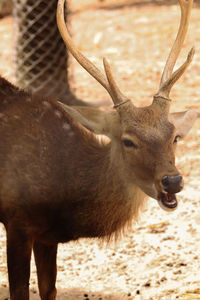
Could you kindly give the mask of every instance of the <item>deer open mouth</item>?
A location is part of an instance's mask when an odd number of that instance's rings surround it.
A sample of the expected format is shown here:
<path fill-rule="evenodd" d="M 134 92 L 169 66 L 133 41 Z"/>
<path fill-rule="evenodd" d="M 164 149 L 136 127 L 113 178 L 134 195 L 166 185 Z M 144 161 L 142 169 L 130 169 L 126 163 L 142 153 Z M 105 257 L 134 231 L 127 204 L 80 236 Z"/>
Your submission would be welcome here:
<path fill-rule="evenodd" d="M 173 210 L 177 208 L 178 204 L 178 202 L 175 194 L 165 193 L 163 193 L 161 192 L 160 196 L 158 201 L 161 207 L 166 210 Z"/>

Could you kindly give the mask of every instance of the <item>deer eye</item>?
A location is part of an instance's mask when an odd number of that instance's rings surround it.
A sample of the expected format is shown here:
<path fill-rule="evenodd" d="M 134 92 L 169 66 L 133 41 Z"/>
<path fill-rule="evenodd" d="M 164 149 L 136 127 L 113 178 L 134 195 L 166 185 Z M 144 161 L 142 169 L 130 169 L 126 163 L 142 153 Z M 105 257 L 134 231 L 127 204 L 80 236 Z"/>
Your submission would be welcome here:
<path fill-rule="evenodd" d="M 129 148 L 133 148 L 138 149 L 138 146 L 129 139 L 125 138 L 127 139 L 123 139 L 123 143 L 125 146 L 125 147 Z"/>
<path fill-rule="evenodd" d="M 178 135 L 176 136 L 175 137 L 173 143 L 176 144 L 179 140 L 181 137 L 182 136 Z"/>

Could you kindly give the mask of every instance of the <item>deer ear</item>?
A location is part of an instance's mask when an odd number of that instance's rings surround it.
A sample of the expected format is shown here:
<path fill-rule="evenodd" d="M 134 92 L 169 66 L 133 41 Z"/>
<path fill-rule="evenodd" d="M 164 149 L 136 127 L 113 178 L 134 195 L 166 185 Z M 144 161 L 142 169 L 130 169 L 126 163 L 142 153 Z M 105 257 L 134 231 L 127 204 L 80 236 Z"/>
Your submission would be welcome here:
<path fill-rule="evenodd" d="M 103 111 L 97 108 L 90 107 L 76 106 L 69 106 L 59 102 L 62 106 L 65 111 L 67 112 L 77 121 L 83 126 L 94 133 L 109 136 L 107 137 L 112 138 L 115 134 L 120 123 L 119 116 L 117 112 L 113 110 Z"/>
<path fill-rule="evenodd" d="M 169 119 L 171 123 L 173 123 L 176 128 L 177 134 L 178 135 L 182 138 L 185 137 L 194 124 L 197 118 L 200 118 L 200 113 L 199 113 L 194 110 L 190 110 L 183 112 L 173 113 L 169 114 Z"/>

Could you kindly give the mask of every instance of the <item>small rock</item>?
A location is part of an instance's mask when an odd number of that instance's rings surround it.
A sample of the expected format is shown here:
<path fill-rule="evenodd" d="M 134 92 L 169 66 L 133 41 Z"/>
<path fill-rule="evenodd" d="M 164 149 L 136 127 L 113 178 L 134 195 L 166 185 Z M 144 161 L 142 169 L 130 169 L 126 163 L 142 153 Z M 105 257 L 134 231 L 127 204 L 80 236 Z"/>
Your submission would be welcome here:
<path fill-rule="evenodd" d="M 174 275 L 181 274 L 182 274 L 182 271 L 180 270 L 175 271 L 173 273 Z"/>
<path fill-rule="evenodd" d="M 187 266 L 187 263 L 181 263 L 177 264 L 177 266 L 175 267 Z"/>
<path fill-rule="evenodd" d="M 168 279 L 164 276 L 159 280 L 162 282 L 166 281 Z"/>
<path fill-rule="evenodd" d="M 149 281 L 147 281 L 144 285 L 144 287 L 150 287 L 151 286 L 151 282 Z"/>
<path fill-rule="evenodd" d="M 173 263 L 167 263 L 166 266 L 171 267 L 173 267 Z"/>

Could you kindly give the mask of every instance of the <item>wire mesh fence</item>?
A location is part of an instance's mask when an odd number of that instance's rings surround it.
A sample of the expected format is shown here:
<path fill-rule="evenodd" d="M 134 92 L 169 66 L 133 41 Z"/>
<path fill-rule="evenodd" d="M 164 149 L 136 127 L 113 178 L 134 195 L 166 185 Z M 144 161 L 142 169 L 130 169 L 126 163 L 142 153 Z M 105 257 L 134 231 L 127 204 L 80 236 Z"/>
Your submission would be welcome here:
<path fill-rule="evenodd" d="M 58 31 L 56 23 L 56 14 L 57 0 L 50 0 L 46 1 L 42 0 L 13 0 L 13 10 L 15 34 L 16 38 L 15 47 L 16 82 L 19 87 L 28 89 L 35 92 L 44 92 L 48 95 L 55 95 L 62 98 L 67 93 L 69 88 L 67 82 L 66 49 Z"/>

